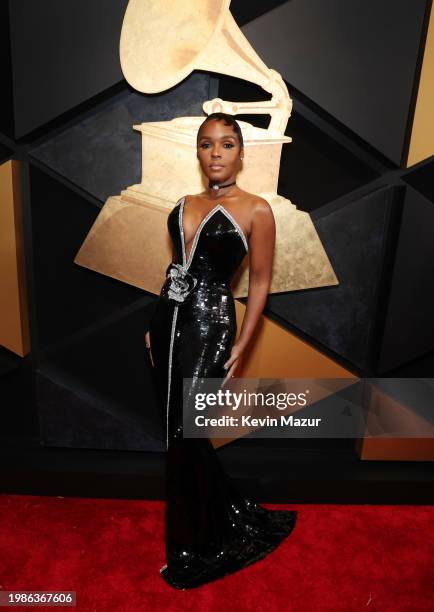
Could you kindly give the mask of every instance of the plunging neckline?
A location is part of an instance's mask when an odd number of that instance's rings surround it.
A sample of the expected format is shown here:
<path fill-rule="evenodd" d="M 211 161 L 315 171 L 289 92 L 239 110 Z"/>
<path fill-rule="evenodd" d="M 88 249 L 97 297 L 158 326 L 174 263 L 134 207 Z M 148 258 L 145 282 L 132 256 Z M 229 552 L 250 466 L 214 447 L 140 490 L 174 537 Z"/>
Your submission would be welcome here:
<path fill-rule="evenodd" d="M 219 210 L 220 210 L 224 213 L 234 226 L 244 245 L 246 252 L 248 252 L 248 243 L 244 232 L 232 215 L 221 203 L 216 204 L 213 208 L 211 208 L 201 221 L 198 226 L 192 238 L 189 243 L 191 246 L 188 256 L 186 252 L 187 245 L 185 244 L 184 223 L 184 217 L 185 195 L 180 203 L 179 222 L 181 235 L 183 256 L 183 265 L 188 269 L 191 264 L 200 234 L 205 224 L 212 215 Z"/>

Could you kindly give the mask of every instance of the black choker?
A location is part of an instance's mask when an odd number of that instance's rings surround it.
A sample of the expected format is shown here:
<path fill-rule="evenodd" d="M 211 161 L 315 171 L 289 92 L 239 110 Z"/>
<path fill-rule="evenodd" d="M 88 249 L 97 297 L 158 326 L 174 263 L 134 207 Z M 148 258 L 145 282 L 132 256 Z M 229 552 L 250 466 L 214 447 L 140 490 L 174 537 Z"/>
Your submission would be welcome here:
<path fill-rule="evenodd" d="M 209 181 L 208 187 L 216 190 L 233 185 L 237 182 L 236 181 L 222 185 L 214 184 L 213 185 L 211 181 Z"/>

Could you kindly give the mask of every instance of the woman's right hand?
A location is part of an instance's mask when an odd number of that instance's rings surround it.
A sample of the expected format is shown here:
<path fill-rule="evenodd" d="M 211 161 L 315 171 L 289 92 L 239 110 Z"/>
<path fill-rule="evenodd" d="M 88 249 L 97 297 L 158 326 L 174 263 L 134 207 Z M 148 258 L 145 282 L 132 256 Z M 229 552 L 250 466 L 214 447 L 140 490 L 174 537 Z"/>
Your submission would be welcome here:
<path fill-rule="evenodd" d="M 145 349 L 149 351 L 150 360 L 151 360 L 152 367 L 155 367 L 152 355 L 151 348 L 150 332 L 148 330 L 145 334 L 145 344 L 147 348 Z"/>

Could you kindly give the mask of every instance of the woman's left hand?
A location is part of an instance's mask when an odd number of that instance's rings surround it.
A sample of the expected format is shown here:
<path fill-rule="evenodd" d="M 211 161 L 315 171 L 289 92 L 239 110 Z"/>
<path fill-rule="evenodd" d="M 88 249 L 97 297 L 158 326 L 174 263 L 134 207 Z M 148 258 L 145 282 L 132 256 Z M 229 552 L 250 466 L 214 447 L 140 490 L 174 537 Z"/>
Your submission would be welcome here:
<path fill-rule="evenodd" d="M 234 344 L 231 351 L 231 355 L 229 359 L 225 362 L 224 366 L 227 370 L 227 373 L 224 379 L 223 384 L 225 384 L 230 378 L 234 376 L 235 372 L 240 366 L 242 358 L 243 350 L 241 347 L 236 344 Z"/>

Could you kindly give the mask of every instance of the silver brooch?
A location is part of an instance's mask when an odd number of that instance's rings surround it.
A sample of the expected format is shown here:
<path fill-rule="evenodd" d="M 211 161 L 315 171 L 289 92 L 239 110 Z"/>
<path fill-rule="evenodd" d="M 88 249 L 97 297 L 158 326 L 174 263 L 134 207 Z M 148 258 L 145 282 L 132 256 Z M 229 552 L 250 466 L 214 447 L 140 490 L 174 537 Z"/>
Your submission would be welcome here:
<path fill-rule="evenodd" d="M 192 276 L 183 265 L 171 262 L 167 270 L 167 292 L 168 298 L 180 303 L 184 302 L 196 285 L 198 280 Z"/>

